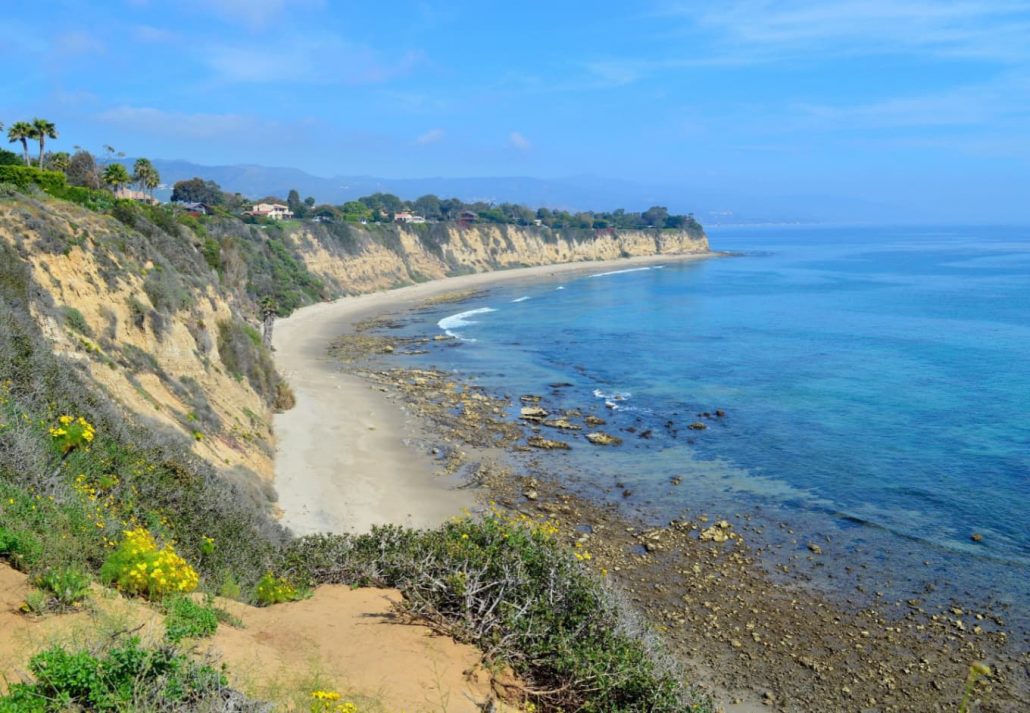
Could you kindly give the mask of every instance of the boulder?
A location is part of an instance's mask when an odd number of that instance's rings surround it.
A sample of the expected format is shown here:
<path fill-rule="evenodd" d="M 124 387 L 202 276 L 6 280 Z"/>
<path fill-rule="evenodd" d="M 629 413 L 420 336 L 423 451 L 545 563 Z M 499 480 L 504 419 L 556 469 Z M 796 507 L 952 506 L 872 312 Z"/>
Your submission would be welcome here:
<path fill-rule="evenodd" d="M 611 445 L 620 445 L 623 441 L 616 436 L 601 432 L 594 432 L 586 434 L 587 439 L 591 444 L 604 446 Z"/>
<path fill-rule="evenodd" d="M 559 449 L 564 450 L 570 450 L 571 446 L 567 443 L 559 441 L 548 439 L 538 436 L 534 436 L 529 438 L 527 442 L 529 446 L 540 449 L 551 450 Z"/>
<path fill-rule="evenodd" d="M 566 418 L 557 418 L 543 421 L 543 425 L 549 427 L 558 429 L 576 431 L 581 430 L 581 427 L 572 423 Z"/>
<path fill-rule="evenodd" d="M 520 410 L 520 418 L 524 420 L 533 421 L 543 421 L 549 414 L 545 409 L 538 407 L 522 407 Z"/>

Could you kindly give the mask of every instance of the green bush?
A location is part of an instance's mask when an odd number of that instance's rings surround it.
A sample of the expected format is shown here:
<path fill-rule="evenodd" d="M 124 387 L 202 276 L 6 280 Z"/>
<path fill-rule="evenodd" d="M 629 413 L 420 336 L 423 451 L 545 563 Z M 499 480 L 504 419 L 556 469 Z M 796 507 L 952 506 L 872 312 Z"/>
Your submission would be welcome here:
<path fill-rule="evenodd" d="M 576 556 L 554 539 L 548 525 L 494 513 L 480 521 L 465 518 L 433 531 L 417 531 L 396 527 L 378 527 L 365 536 L 321 535 L 294 540 L 285 548 L 280 573 L 302 586 L 328 582 L 398 587 L 405 597 L 403 606 L 415 617 L 426 620 L 460 640 L 476 644 L 492 660 L 508 664 L 537 691 L 536 704 L 548 710 L 607 711 L 662 713 L 708 710 L 708 701 L 694 698 L 670 656 L 664 652 L 652 633 L 632 616 L 616 595 L 577 561 L 589 556 L 581 552 Z"/>
<path fill-rule="evenodd" d="M 216 632 L 218 624 L 218 614 L 213 607 L 198 604 L 188 597 L 178 596 L 171 599 L 165 603 L 166 618 L 165 619 L 166 637 L 169 641 L 177 643 L 186 638 L 199 638 L 211 636 Z"/>
<path fill-rule="evenodd" d="M 34 185 L 49 193 L 58 192 L 67 187 L 66 179 L 63 173 L 52 171 L 45 171 L 32 167 L 20 165 L 0 165 L 0 182 L 10 183 L 16 185 L 24 191 Z"/>
<path fill-rule="evenodd" d="M 263 397 L 268 404 L 274 404 L 278 395 L 278 384 L 280 380 L 270 354 L 263 344 L 261 335 L 255 328 L 239 319 L 219 321 L 217 341 L 220 359 L 229 373 L 239 379 L 246 378 L 254 390 Z"/>
<path fill-rule="evenodd" d="M 64 306 L 61 309 L 66 325 L 83 335 L 92 338 L 93 333 L 81 312 L 77 308 L 69 306 Z"/>
<path fill-rule="evenodd" d="M 51 594 L 59 608 L 73 607 L 88 596 L 90 589 L 90 580 L 89 576 L 76 568 L 66 567 L 47 572 L 35 578 L 33 584 L 42 590 Z"/>
<path fill-rule="evenodd" d="M 263 706 L 247 701 L 245 697 L 228 688 L 225 675 L 211 666 L 195 661 L 172 646 L 145 648 L 135 636 L 98 654 L 86 650 L 70 651 L 57 645 L 32 657 L 28 666 L 34 681 L 12 684 L 7 695 L 0 698 L 0 713 L 56 713 L 66 711 L 169 711 L 226 710 L 249 711 L 268 710 Z"/>
<path fill-rule="evenodd" d="M 294 601 L 302 598 L 302 594 L 287 580 L 275 576 L 267 572 L 256 585 L 254 599 L 259 606 L 269 606 Z"/>

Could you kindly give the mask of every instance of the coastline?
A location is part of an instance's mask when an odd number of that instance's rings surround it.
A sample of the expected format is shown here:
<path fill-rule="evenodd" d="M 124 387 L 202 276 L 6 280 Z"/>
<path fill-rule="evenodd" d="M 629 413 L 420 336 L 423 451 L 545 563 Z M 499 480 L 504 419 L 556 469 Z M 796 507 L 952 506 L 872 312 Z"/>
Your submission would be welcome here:
<path fill-rule="evenodd" d="M 803 582 L 768 576 L 754 527 L 747 517 L 715 514 L 661 526 L 627 517 L 616 508 L 576 496 L 562 481 L 548 452 L 482 437 L 502 420 L 491 415 L 503 402 L 463 381 L 460 375 L 414 371 L 390 363 L 380 346 L 405 342 L 384 330 L 396 315 L 447 293 L 488 288 L 499 282 L 545 280 L 560 274 L 593 273 L 609 268 L 670 261 L 670 255 L 644 259 L 581 263 L 465 276 L 304 308 L 321 316 L 299 321 L 283 338 L 294 348 L 296 337 L 322 341 L 321 367 L 351 382 L 356 403 L 366 405 L 365 395 L 397 419 L 386 425 L 398 436 L 389 447 L 405 450 L 429 472 L 452 454 L 482 487 L 475 492 L 505 509 L 555 521 L 564 542 L 592 553 L 593 565 L 632 601 L 686 663 L 693 680 L 713 689 L 727 713 L 763 710 L 872 710 L 917 711 L 952 708 L 970 661 L 987 660 L 996 671 L 995 688 L 980 710 L 1015 711 L 1027 695 L 1019 654 L 1007 646 L 1000 619 L 967 609 L 961 618 L 903 602 L 874 601 L 862 609 L 841 598 L 806 590 Z M 421 516 L 448 518 L 473 500 L 469 490 L 454 490 L 454 480 L 435 479 L 434 499 L 420 500 Z M 340 362 L 326 354 L 329 340 L 345 334 L 356 341 L 354 366 L 342 377 Z M 472 404 L 473 418 L 457 428 L 449 412 L 469 414 Z M 380 508 L 368 521 L 397 515 L 393 510 Z M 705 539 L 700 533 L 715 528 L 727 536 Z M 982 632 L 960 628 L 955 619 L 964 618 Z M 388 476 L 373 481 L 385 489 L 396 481 Z M 361 440 L 360 423 L 351 423 L 352 437 Z M 429 444 L 440 447 L 443 457 L 431 457 Z"/>
<path fill-rule="evenodd" d="M 503 282 L 545 280 L 557 275 L 572 275 L 616 267 L 636 267 L 674 261 L 686 261 L 719 257 L 720 252 L 647 256 L 605 261 L 575 262 L 462 275 L 306 306 L 274 324 L 273 343 L 276 365 L 296 393 L 296 406 L 274 417 L 274 430 L 277 436 L 274 483 L 283 525 L 300 535 L 318 532 L 362 532 L 379 523 L 432 528 L 475 504 L 475 495 L 452 478 L 437 476 L 432 455 L 415 449 L 413 442 L 418 439 L 417 424 L 412 423 L 403 410 L 359 377 L 345 372 L 328 354 L 329 341 L 351 330 L 358 320 L 390 311 L 409 309 L 421 302 L 454 291 L 484 289 Z"/>

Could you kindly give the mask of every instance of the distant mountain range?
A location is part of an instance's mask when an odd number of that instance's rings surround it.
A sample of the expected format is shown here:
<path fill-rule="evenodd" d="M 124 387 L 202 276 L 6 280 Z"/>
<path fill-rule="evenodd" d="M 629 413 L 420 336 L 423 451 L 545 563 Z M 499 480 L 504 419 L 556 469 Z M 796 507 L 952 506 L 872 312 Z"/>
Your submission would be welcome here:
<path fill-rule="evenodd" d="M 380 191 L 411 199 L 430 193 L 443 197 L 458 197 L 465 201 L 510 202 L 570 210 L 609 210 L 617 208 L 639 211 L 654 205 L 663 205 L 675 213 L 693 212 L 704 225 L 734 224 L 904 221 L 903 212 L 896 207 L 835 196 L 796 196 L 747 195 L 700 186 L 675 186 L 647 185 L 626 180 L 581 176 L 553 179 L 523 177 L 417 178 L 398 179 L 367 176 L 320 177 L 292 168 L 245 165 L 205 166 L 181 160 L 153 159 L 167 188 L 157 194 L 166 199 L 174 182 L 199 176 L 217 182 L 225 191 L 238 192 L 248 197 L 285 196 L 294 188 L 303 197 L 312 196 L 320 203 L 340 203 Z M 124 161 L 131 167 L 132 158 Z"/>

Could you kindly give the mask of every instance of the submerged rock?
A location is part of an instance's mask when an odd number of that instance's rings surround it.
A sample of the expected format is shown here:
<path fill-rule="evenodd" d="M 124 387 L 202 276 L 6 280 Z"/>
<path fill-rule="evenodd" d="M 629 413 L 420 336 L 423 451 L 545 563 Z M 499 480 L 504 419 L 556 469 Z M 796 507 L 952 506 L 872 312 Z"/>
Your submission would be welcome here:
<path fill-rule="evenodd" d="M 700 421 L 696 421 L 687 426 L 692 430 L 703 430 L 707 429 L 707 425 Z"/>
<path fill-rule="evenodd" d="M 535 448 L 550 450 L 559 449 L 566 450 L 570 450 L 571 446 L 567 443 L 559 441 L 548 439 L 538 436 L 534 436 L 527 439 L 527 444 Z"/>
<path fill-rule="evenodd" d="M 539 403 L 542 397 L 537 395 L 524 395 L 520 396 L 521 403 L 532 404 Z"/>
<path fill-rule="evenodd" d="M 559 419 L 554 419 L 543 421 L 543 425 L 553 428 L 565 430 L 571 430 L 576 431 L 581 430 L 581 427 L 572 423 L 566 418 L 557 418 Z"/>
<path fill-rule="evenodd" d="M 606 424 L 606 420 L 602 418 L 595 416 L 591 415 L 584 418 L 585 422 L 589 425 L 602 425 Z"/>
<path fill-rule="evenodd" d="M 550 414 L 545 409 L 538 407 L 522 407 L 520 410 L 520 418 L 524 420 L 533 421 L 542 421 Z"/>
<path fill-rule="evenodd" d="M 623 441 L 616 436 L 601 432 L 594 432 L 586 434 L 586 437 L 589 442 L 595 445 L 620 445 Z"/>

